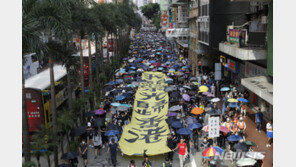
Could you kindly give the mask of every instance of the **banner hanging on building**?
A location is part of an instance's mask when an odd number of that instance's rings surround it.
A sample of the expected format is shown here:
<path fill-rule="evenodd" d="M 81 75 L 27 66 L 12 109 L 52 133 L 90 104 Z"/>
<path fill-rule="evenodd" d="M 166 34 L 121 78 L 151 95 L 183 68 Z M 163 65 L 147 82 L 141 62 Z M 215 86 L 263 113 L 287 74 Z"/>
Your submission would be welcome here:
<path fill-rule="evenodd" d="M 119 145 L 123 153 L 127 155 L 143 155 L 145 149 L 147 155 L 154 155 L 163 154 L 172 151 L 166 146 L 167 136 L 169 132 L 169 128 L 165 120 L 167 117 L 166 115 L 168 111 L 168 104 L 169 100 L 168 93 L 164 90 L 167 85 L 165 82 L 166 78 L 165 74 L 158 72 L 146 72 L 142 74 L 142 79 L 145 81 L 140 84 L 135 97 L 133 113 L 131 123 L 124 127 L 124 130 L 121 138 L 119 142 Z"/>

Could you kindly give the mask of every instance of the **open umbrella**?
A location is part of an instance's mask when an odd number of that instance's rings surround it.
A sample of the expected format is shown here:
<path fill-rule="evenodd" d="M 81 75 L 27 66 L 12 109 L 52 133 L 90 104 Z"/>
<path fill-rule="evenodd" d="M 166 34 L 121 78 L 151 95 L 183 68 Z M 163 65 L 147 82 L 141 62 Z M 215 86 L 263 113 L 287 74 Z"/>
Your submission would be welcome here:
<path fill-rule="evenodd" d="M 190 101 L 190 96 L 187 94 L 183 94 L 182 96 L 185 101 Z"/>
<path fill-rule="evenodd" d="M 81 126 L 79 127 L 78 127 L 71 131 L 72 136 L 79 136 L 85 133 L 86 133 L 86 127 L 85 126 Z"/>
<path fill-rule="evenodd" d="M 191 112 L 193 114 L 198 115 L 203 113 L 204 111 L 202 108 L 196 107 L 192 109 Z"/>
<path fill-rule="evenodd" d="M 192 117 L 189 117 L 185 120 L 187 124 L 197 123 L 198 122 L 196 118 Z"/>
<path fill-rule="evenodd" d="M 257 147 L 257 146 L 254 142 L 250 141 L 244 141 L 244 143 L 245 143 L 249 146 L 253 146 Z"/>
<path fill-rule="evenodd" d="M 230 103 L 229 102 L 228 107 L 233 108 L 238 107 L 237 103 Z"/>
<path fill-rule="evenodd" d="M 115 101 L 120 101 L 126 98 L 125 96 L 120 95 L 115 97 Z"/>
<path fill-rule="evenodd" d="M 85 115 L 86 117 L 90 117 L 95 115 L 95 113 L 93 112 L 86 112 Z"/>
<path fill-rule="evenodd" d="M 165 82 L 168 83 L 174 82 L 173 81 L 173 79 L 169 78 L 167 78 Z M 168 88 L 169 88 L 169 87 L 168 86 Z"/>
<path fill-rule="evenodd" d="M 181 122 L 179 121 L 174 121 L 171 125 L 172 127 L 177 128 L 182 128 L 183 126 Z"/>
<path fill-rule="evenodd" d="M 101 109 L 96 110 L 94 111 L 95 115 L 103 115 L 105 112 L 105 110 Z"/>
<path fill-rule="evenodd" d="M 170 106 L 169 111 L 176 111 L 181 110 L 182 107 L 180 105 L 176 105 L 171 107 Z"/>
<path fill-rule="evenodd" d="M 243 98 L 239 98 L 238 101 L 245 103 L 249 102 L 248 101 L 247 99 Z"/>
<path fill-rule="evenodd" d="M 119 103 L 111 103 L 111 107 L 112 106 L 116 107 L 122 105 Z"/>
<path fill-rule="evenodd" d="M 119 126 L 115 124 L 111 123 L 110 122 L 107 126 L 107 130 L 109 131 L 110 130 L 119 130 Z"/>
<path fill-rule="evenodd" d="M 228 141 L 238 141 L 242 139 L 243 138 L 239 135 L 232 135 L 227 137 Z"/>
<path fill-rule="evenodd" d="M 203 85 L 199 87 L 199 92 L 207 92 L 209 89 L 207 86 Z"/>
<path fill-rule="evenodd" d="M 247 152 L 248 151 L 248 147 L 245 143 L 241 142 L 239 143 L 237 143 L 232 147 L 236 149 L 236 151 Z"/>
<path fill-rule="evenodd" d="M 247 152 L 246 155 L 246 157 L 253 158 L 253 159 L 257 159 L 261 160 L 264 159 L 265 155 L 264 155 L 260 152 Z"/>
<path fill-rule="evenodd" d="M 190 86 L 186 85 L 182 86 L 187 89 L 192 89 Z"/>
<path fill-rule="evenodd" d="M 68 153 L 64 153 L 61 158 L 61 159 L 66 160 L 68 160 L 76 158 L 78 155 L 78 153 L 74 152 L 66 152 Z"/>
<path fill-rule="evenodd" d="M 177 116 L 177 113 L 175 112 L 169 112 L 166 116 L 170 117 L 173 116 Z"/>
<path fill-rule="evenodd" d="M 118 106 L 117 109 L 119 111 L 127 111 L 128 109 L 128 107 L 124 106 Z"/>
<path fill-rule="evenodd" d="M 231 98 L 227 100 L 228 102 L 233 103 L 237 103 L 239 101 L 237 99 Z"/>
<path fill-rule="evenodd" d="M 231 89 L 228 87 L 224 87 L 219 90 L 221 91 L 229 91 Z"/>
<path fill-rule="evenodd" d="M 107 84 L 111 85 L 115 85 L 117 83 L 113 81 L 111 81 Z"/>
<path fill-rule="evenodd" d="M 238 166 L 253 166 L 257 161 L 253 159 L 249 158 L 242 158 L 238 160 L 237 163 Z"/>
<path fill-rule="evenodd" d="M 221 100 L 218 98 L 214 98 L 209 101 L 213 102 L 219 102 Z"/>
<path fill-rule="evenodd" d="M 206 157 L 210 157 L 218 155 L 218 153 L 215 148 L 211 147 L 210 147 L 206 149 L 205 149 L 202 154 L 202 156 Z"/>
<path fill-rule="evenodd" d="M 182 128 L 178 130 L 177 133 L 181 135 L 188 135 L 192 134 L 191 130 L 188 128 Z"/>
<path fill-rule="evenodd" d="M 220 154 L 221 154 L 226 151 L 223 150 L 223 149 L 217 146 L 212 147 Z"/>
<path fill-rule="evenodd" d="M 106 132 L 105 135 L 106 136 L 113 136 L 119 134 L 119 131 L 117 130 L 110 130 Z"/>
<path fill-rule="evenodd" d="M 188 127 L 190 130 L 197 129 L 203 126 L 199 123 L 191 123 L 193 124 L 189 124 Z"/>

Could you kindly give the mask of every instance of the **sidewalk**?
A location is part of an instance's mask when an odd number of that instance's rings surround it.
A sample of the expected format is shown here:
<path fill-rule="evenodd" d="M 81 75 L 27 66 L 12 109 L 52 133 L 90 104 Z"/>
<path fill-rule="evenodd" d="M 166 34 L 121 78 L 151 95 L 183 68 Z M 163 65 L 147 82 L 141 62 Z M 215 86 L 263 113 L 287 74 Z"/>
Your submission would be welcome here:
<path fill-rule="evenodd" d="M 265 130 L 266 128 L 265 129 L 266 124 L 264 122 L 262 126 L 263 131 L 260 132 L 256 131 L 256 123 L 254 122 L 255 118 L 255 113 L 251 108 L 247 107 L 247 115 L 244 119 L 245 122 L 247 126 L 246 131 L 246 141 L 251 141 L 257 144 L 258 147 L 253 149 L 255 150 L 253 151 L 264 152 L 265 157 L 263 160 L 263 166 L 266 167 L 272 167 L 273 165 L 273 146 L 271 147 L 266 147 L 267 137 Z M 219 105 L 221 110 L 222 108 L 222 103 L 221 100 L 218 104 L 218 107 Z"/>
<path fill-rule="evenodd" d="M 263 163 L 264 167 L 272 167 L 273 165 L 273 146 L 271 147 L 266 147 L 267 137 L 267 136 L 265 131 L 261 131 L 260 134 L 257 130 L 256 132 L 256 124 L 254 121 L 254 111 L 247 107 L 247 117 L 244 118 L 244 120 L 247 126 L 246 131 L 246 140 L 249 140 L 254 142 L 257 144 L 258 148 L 255 148 L 254 151 L 258 151 L 266 153 L 265 154 L 265 158 L 263 159 Z M 266 125 L 267 124 L 263 124 L 262 126 L 264 130 Z"/>

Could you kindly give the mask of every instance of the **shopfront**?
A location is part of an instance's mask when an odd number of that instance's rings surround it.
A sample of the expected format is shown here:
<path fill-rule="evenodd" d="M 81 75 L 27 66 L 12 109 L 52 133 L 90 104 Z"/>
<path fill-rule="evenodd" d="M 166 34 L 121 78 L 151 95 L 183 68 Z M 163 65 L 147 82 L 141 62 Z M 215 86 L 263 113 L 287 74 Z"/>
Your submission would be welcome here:
<path fill-rule="evenodd" d="M 219 58 L 220 62 L 222 66 L 222 78 L 226 78 L 224 79 L 234 82 L 236 84 L 240 84 L 240 80 L 243 76 L 244 71 L 241 70 L 241 66 L 244 67 L 244 64 L 225 55 L 220 55 Z"/>

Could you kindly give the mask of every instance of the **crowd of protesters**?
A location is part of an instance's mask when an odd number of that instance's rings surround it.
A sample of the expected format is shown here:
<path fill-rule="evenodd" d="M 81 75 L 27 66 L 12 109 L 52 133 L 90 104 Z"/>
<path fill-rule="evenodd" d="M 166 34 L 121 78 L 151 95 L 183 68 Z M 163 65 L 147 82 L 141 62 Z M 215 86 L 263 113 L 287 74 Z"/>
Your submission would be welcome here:
<path fill-rule="evenodd" d="M 107 153 L 110 154 L 110 162 L 114 167 L 118 165 L 117 158 L 117 152 L 120 148 L 118 142 L 125 126 L 130 123 L 133 111 L 134 96 L 138 86 L 141 81 L 141 74 L 145 71 L 161 71 L 167 75 L 168 90 L 166 90 L 169 94 L 169 111 L 167 121 L 170 128 L 170 132 L 167 138 L 167 146 L 171 149 L 163 163 L 163 167 L 171 167 L 172 165 L 174 154 L 178 154 L 180 167 L 183 167 L 186 159 L 190 159 L 189 154 L 193 154 L 193 150 L 204 152 L 210 148 L 221 149 L 222 151 L 231 151 L 235 152 L 241 149 L 246 152 L 253 150 L 254 145 L 247 141 L 245 133 L 247 126 L 243 119 L 246 117 L 246 108 L 248 101 L 248 91 L 238 91 L 238 86 L 233 83 L 228 84 L 224 83 L 217 86 L 213 72 L 199 70 L 198 76 L 192 76 L 188 59 L 181 53 L 176 53 L 166 39 L 159 34 L 144 32 L 140 32 L 134 39 L 130 48 L 129 55 L 124 59 L 122 67 L 116 71 L 115 80 L 109 82 L 104 88 L 105 97 L 101 101 L 99 109 L 92 113 L 87 114 L 88 120 L 86 128 L 86 132 L 82 136 L 79 152 L 84 161 L 84 165 L 87 166 L 87 157 L 88 148 L 94 147 L 95 160 L 101 153 L 100 149 L 107 147 Z M 220 123 L 220 129 L 219 137 L 208 137 L 208 120 L 213 117 L 219 117 Z M 211 155 L 202 155 L 202 165 L 213 165 L 217 164 L 217 160 Z M 268 139 L 266 147 L 271 146 L 273 136 L 272 129 L 272 120 L 266 125 Z M 263 113 L 259 110 L 254 118 L 257 125 L 256 130 L 261 131 L 262 127 Z M 153 164 L 149 161 L 148 156 L 144 153 L 144 161 L 140 165 L 143 167 L 152 167 Z M 258 158 L 253 166 L 262 164 L 262 158 Z M 131 159 L 129 167 L 136 167 L 135 161 Z M 246 150 L 236 146 L 244 144 L 248 147 Z M 198 113 L 192 112 L 198 109 Z M 187 128 L 191 132 L 186 132 Z"/>

